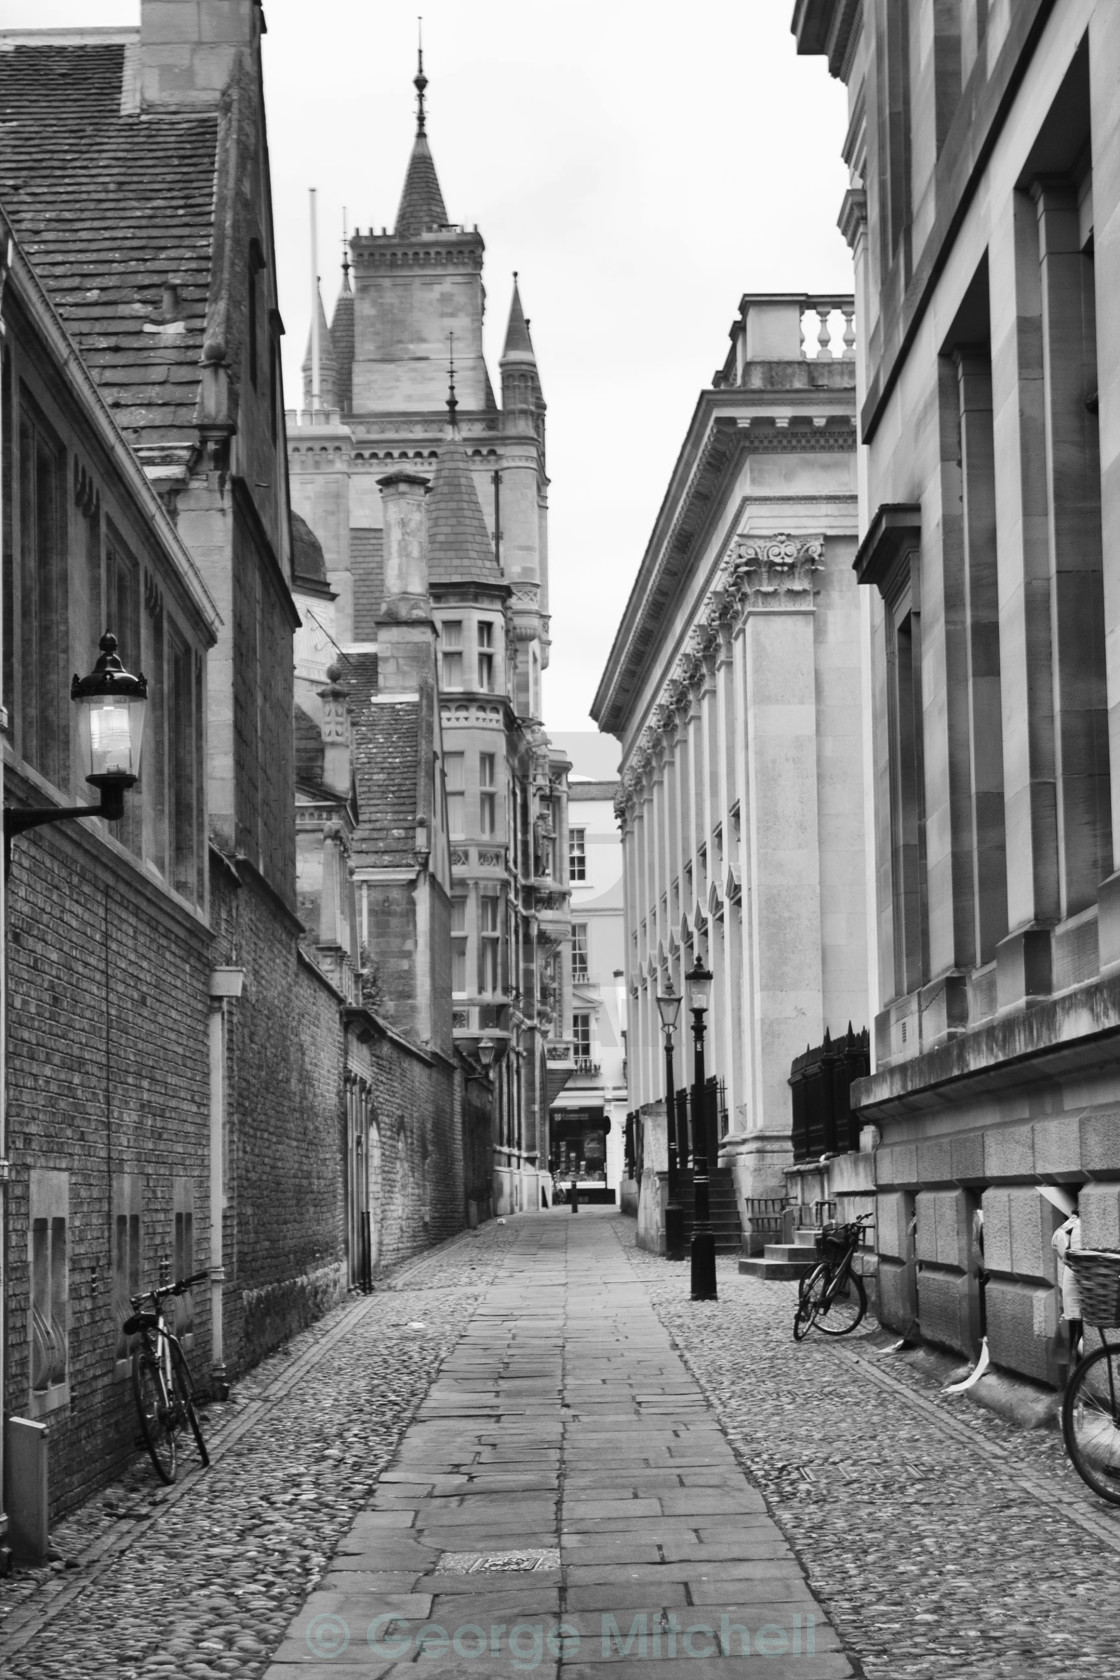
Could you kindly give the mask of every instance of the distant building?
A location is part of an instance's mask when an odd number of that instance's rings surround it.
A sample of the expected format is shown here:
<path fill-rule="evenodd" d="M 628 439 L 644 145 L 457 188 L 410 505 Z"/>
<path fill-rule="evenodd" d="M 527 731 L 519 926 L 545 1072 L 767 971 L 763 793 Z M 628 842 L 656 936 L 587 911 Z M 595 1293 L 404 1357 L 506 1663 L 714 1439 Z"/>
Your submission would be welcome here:
<path fill-rule="evenodd" d="M 623 744 L 618 813 L 624 848 L 629 1102 L 644 1124 L 641 1241 L 663 1242 L 666 1070 L 656 996 L 665 989 L 682 994 L 686 972 L 701 958 L 714 975 L 707 1029 L 707 1069 L 722 1142 L 719 1241 L 733 1247 L 756 1205 L 785 1198 L 792 1161 L 790 1076 L 792 1059 L 810 1045 L 864 1023 L 867 1002 L 860 618 L 851 562 L 856 543 L 855 373 L 851 298 L 747 294 L 731 330 L 731 351 L 709 388 L 701 393 L 594 701 L 593 717 Z M 686 1001 L 677 1031 L 674 1074 L 678 1091 L 694 1077 Z M 810 359 L 803 348 L 803 322 L 821 352 Z"/>
<path fill-rule="evenodd" d="M 879 1312 L 888 1325 L 973 1354 L 985 1332 L 996 1365 L 1053 1384 L 1067 1356 L 1050 1235 L 1063 1216 L 1047 1192 L 1079 1193 L 1083 1244 L 1120 1250 L 1120 904 L 1114 759 L 1120 760 L 1120 612 L 1114 551 L 1120 518 L 1120 391 L 1117 72 L 1120 65 L 1120 9 L 1110 0 L 1039 0 L 946 6 L 799 0 L 792 19 L 800 52 L 821 54 L 848 87 L 851 120 L 843 151 L 852 177 L 840 219 L 854 250 L 860 334 L 860 421 L 868 474 L 856 571 L 872 614 L 876 927 L 880 997 L 874 1023 L 875 1072 L 856 1089 L 861 1119 L 878 1130 Z"/>
<path fill-rule="evenodd" d="M 567 1185 L 574 1177 L 581 1199 L 619 1201 L 624 1169 L 624 1141 L 627 1110 L 625 948 L 621 842 L 613 809 L 619 786 L 617 778 L 595 779 L 586 744 L 599 745 L 601 737 L 560 734 L 553 739 L 571 757 L 573 767 L 568 788 L 568 875 L 571 889 L 570 1000 L 572 1031 L 572 1078 L 551 1104 L 549 1119 L 549 1166 L 556 1182 Z"/>
<path fill-rule="evenodd" d="M 500 370 L 500 407 L 483 357 L 483 241 L 477 229 L 449 222 L 426 134 L 423 68 L 416 78 L 419 121 L 393 231 L 354 231 L 330 327 L 318 297 L 304 367 L 303 407 L 288 415 L 290 474 L 299 523 L 321 545 L 323 591 L 308 600 L 297 655 L 297 700 L 314 721 L 330 664 L 355 660 L 371 677 L 370 706 L 380 706 L 400 624 L 388 615 L 385 483 L 402 473 L 427 482 L 425 592 L 405 615 L 429 625 L 438 706 L 417 721 L 421 754 L 431 756 L 435 801 L 446 804 L 451 870 L 447 903 L 439 905 L 450 935 L 450 973 L 420 967 L 414 993 L 449 1009 L 452 1039 L 472 1102 L 470 1157 L 479 1150 L 483 1092 L 492 1092 L 492 1184 L 486 1195 L 475 1167 L 471 1217 L 539 1206 L 546 1169 L 549 1097 L 570 1073 L 570 1025 L 564 1004 L 568 987 L 544 978 L 567 968 L 566 760 L 550 748 L 541 726 L 541 676 L 549 651 L 545 406 L 529 327 L 515 280 Z M 415 867 L 408 844 L 392 859 L 373 835 L 378 819 L 359 799 L 351 861 L 359 902 L 360 942 L 374 970 L 384 968 L 386 941 L 395 938 L 381 912 Z M 382 991 L 390 1020 L 408 1007 L 394 984 Z"/>

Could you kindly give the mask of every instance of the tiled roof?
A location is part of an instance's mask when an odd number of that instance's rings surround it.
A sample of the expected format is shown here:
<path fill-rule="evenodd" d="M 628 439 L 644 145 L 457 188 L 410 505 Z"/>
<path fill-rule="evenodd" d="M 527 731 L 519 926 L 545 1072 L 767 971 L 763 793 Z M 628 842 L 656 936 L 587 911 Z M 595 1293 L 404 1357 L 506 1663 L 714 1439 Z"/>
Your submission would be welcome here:
<path fill-rule="evenodd" d="M 178 451 L 194 442 L 200 354 L 210 288 L 218 114 L 121 112 L 127 60 L 137 49 L 119 42 L 104 44 L 24 43 L 0 54 L 0 198 L 30 259 L 120 426 L 133 444 Z M 177 288 L 165 301 L 164 288 L 170 282 Z"/>
<path fill-rule="evenodd" d="M 344 282 L 336 303 L 330 329 L 330 337 L 336 362 L 336 381 L 337 403 L 343 415 L 352 412 L 352 378 L 355 342 L 354 319 L 354 298 L 350 289 L 348 276 L 344 276 Z"/>
<path fill-rule="evenodd" d="M 427 138 L 422 132 L 416 136 L 408 168 L 398 211 L 394 236 L 398 239 L 410 239 L 430 228 L 447 226 L 448 218 Z"/>
<path fill-rule="evenodd" d="M 417 698 L 370 703 L 357 709 L 352 721 L 353 755 L 360 821 L 351 843 L 354 862 L 386 867 L 409 867 L 415 863 L 415 841 L 418 795 L 420 707 Z"/>
<path fill-rule="evenodd" d="M 452 427 L 449 435 L 441 447 L 427 502 L 429 585 L 471 582 L 500 583 L 504 581 L 494 553 L 494 545 L 487 529 L 467 455 L 457 428 Z"/>
<path fill-rule="evenodd" d="M 297 582 L 304 580 L 321 584 L 327 582 L 327 573 L 322 545 L 307 521 L 293 509 L 291 517 L 293 572 Z"/>

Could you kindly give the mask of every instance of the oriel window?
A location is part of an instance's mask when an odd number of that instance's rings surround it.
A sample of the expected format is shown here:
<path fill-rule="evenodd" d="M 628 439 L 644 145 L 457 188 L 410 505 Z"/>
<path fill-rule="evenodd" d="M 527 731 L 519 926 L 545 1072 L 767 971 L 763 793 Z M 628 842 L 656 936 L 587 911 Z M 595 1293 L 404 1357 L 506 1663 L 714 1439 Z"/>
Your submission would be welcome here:
<path fill-rule="evenodd" d="M 488 693 L 494 691 L 494 626 L 492 621 L 478 621 L 477 630 L 478 664 L 478 686 L 480 691 Z"/>
<path fill-rule="evenodd" d="M 484 753 L 479 758 L 480 806 L 480 831 L 483 836 L 490 837 L 496 835 L 496 754 Z"/>

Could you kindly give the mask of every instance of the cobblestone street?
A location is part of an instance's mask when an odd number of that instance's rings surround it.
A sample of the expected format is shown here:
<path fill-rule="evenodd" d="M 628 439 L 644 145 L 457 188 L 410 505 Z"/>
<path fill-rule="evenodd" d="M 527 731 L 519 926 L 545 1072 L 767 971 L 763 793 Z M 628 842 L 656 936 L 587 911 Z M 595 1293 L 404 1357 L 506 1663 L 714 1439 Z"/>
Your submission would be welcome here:
<path fill-rule="evenodd" d="M 790 1337 L 794 1286 L 755 1283 L 721 1261 L 719 1302 L 691 1304 L 687 1270 L 634 1250 L 634 1224 L 603 1210 L 523 1216 L 460 1238 L 401 1271 L 374 1295 L 337 1310 L 239 1384 L 231 1403 L 205 1414 L 214 1465 L 162 1490 L 145 1459 L 53 1534 L 65 1562 L 0 1583 L 0 1670 L 12 1680 L 57 1676 L 245 1676 L 435 1673 L 442 1680 L 525 1672 L 585 1680 L 606 1660 L 630 1673 L 680 1680 L 720 1671 L 721 1617 L 730 1618 L 728 1674 L 776 1676 L 960 1677 L 1109 1674 L 1120 1662 L 1120 1513 L 1097 1502 L 1072 1473 L 1054 1430 L 1026 1432 L 941 1389 L 933 1365 L 886 1354 L 872 1327 L 839 1345 Z M 740 1628 L 755 1641 L 742 1657 Z"/>

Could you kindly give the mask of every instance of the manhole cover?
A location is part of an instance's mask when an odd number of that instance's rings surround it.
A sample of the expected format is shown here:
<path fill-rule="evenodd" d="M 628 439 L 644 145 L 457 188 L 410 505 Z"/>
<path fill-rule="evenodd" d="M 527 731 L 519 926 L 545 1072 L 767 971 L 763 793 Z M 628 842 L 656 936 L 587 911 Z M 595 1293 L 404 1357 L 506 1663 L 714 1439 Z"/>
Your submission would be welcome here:
<path fill-rule="evenodd" d="M 455 1573 L 512 1572 L 536 1572 L 560 1568 L 559 1548 L 523 1548 L 519 1550 L 489 1553 L 469 1552 L 447 1552 L 442 1555 L 439 1567 L 440 1572 Z"/>

